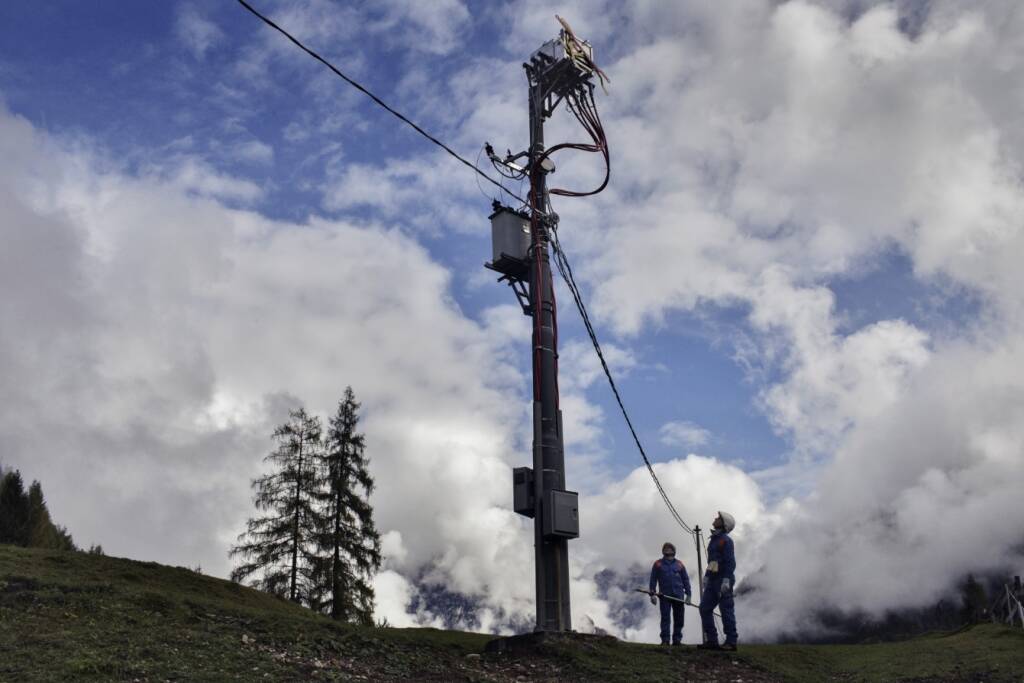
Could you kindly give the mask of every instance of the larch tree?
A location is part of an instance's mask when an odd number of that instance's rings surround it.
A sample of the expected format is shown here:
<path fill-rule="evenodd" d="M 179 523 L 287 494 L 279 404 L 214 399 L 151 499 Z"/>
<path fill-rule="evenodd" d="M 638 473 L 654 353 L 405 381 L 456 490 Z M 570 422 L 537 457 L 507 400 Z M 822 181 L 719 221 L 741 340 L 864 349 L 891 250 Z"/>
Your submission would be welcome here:
<path fill-rule="evenodd" d="M 272 471 L 252 481 L 254 504 L 262 516 L 248 519 L 247 528 L 238 538 L 239 543 L 230 550 L 231 557 L 240 557 L 242 561 L 231 573 L 232 580 L 241 582 L 252 577 L 252 586 L 285 597 L 293 601 L 310 604 L 317 592 L 317 536 L 322 525 L 318 509 L 323 483 L 320 467 L 322 425 L 319 417 L 309 415 L 301 408 L 290 412 L 289 420 L 274 431 L 273 438 L 279 445 L 264 460 L 272 465 Z"/>
<path fill-rule="evenodd" d="M 320 574 L 329 589 L 322 605 L 334 619 L 373 624 L 374 595 L 371 580 L 381 563 L 380 537 L 373 520 L 373 510 L 368 498 L 375 485 L 368 468 L 364 435 L 357 432 L 360 405 L 356 400 L 351 387 L 347 387 L 335 415 L 331 418 L 324 448 L 320 457 L 322 469 L 327 479 L 322 501 L 322 527 L 318 542 L 320 549 Z"/>

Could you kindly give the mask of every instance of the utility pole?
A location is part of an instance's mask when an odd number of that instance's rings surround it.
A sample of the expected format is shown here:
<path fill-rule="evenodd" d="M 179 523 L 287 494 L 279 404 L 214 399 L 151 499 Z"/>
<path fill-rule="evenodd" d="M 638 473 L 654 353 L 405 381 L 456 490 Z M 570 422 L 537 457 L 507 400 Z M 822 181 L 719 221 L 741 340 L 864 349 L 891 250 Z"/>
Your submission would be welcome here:
<path fill-rule="evenodd" d="M 557 316 L 551 267 L 551 231 L 557 227 L 557 216 L 551 211 L 548 199 L 547 175 L 555 170 L 544 141 L 544 121 L 552 115 L 560 101 L 578 91 L 593 87 L 589 80 L 594 72 L 585 65 L 591 58 L 589 44 L 564 33 L 541 46 L 524 65 L 528 83 L 530 144 L 527 151 L 499 159 L 488 144 L 487 151 L 492 161 L 531 180 L 526 211 L 515 211 L 496 202 L 491 216 L 494 260 L 485 266 L 503 274 L 499 281 L 508 281 L 526 314 L 532 318 L 533 421 L 532 466 L 513 469 L 513 498 L 515 511 L 534 519 L 536 606 L 536 631 L 571 631 L 568 541 L 579 536 L 578 493 L 566 490 L 564 446 L 558 382 Z M 574 55 L 566 52 L 571 38 Z M 525 157 L 525 167 L 514 163 Z"/>
<path fill-rule="evenodd" d="M 533 414 L 534 429 L 533 460 L 535 495 L 535 556 L 537 631 L 571 630 L 568 561 L 568 537 L 544 534 L 544 517 L 555 512 L 545 502 L 557 491 L 565 491 L 564 446 L 558 382 L 557 321 L 549 249 L 550 216 L 546 183 L 547 170 L 541 167 L 539 160 L 544 151 L 544 120 L 549 113 L 545 111 L 545 84 L 539 65 L 531 62 L 525 65 L 529 86 L 530 152 L 530 200 L 534 209 L 531 213 L 531 271 L 530 286 L 534 323 L 532 336 L 534 389 Z"/>

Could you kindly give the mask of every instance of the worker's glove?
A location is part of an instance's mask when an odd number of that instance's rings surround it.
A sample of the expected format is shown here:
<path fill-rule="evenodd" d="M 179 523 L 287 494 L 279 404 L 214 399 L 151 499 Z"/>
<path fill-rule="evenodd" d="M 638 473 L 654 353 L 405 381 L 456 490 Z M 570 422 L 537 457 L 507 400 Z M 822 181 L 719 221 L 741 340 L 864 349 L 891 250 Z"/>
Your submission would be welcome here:
<path fill-rule="evenodd" d="M 717 573 L 719 570 L 718 561 L 709 561 L 707 571 L 711 573 Z"/>
<path fill-rule="evenodd" d="M 650 601 L 652 605 L 657 605 L 657 599 L 652 593 L 650 596 Z"/>
<path fill-rule="evenodd" d="M 724 579 L 721 585 L 720 596 L 725 597 L 723 596 L 731 595 L 732 591 L 732 584 L 730 579 Z"/>
<path fill-rule="evenodd" d="M 692 603 L 691 596 L 692 598 L 691 593 L 685 593 L 684 597 L 684 601 L 687 603 Z"/>

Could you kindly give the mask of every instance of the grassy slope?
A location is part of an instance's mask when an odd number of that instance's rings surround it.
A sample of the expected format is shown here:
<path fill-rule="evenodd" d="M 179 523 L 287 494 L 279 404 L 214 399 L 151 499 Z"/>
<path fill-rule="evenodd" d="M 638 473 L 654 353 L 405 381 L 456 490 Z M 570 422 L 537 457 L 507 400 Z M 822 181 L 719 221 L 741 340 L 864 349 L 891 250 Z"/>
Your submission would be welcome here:
<path fill-rule="evenodd" d="M 783 674 L 791 681 L 814 683 L 831 677 L 840 680 L 870 681 L 879 683 L 902 680 L 1024 681 L 1024 629 L 1013 630 L 993 625 L 981 625 L 950 634 L 939 634 L 907 641 L 866 645 L 838 645 L 820 646 L 796 645 L 752 646 L 745 648 L 744 654 L 750 661 Z"/>
<path fill-rule="evenodd" d="M 1024 674 L 1024 633 L 985 626 L 951 635 L 900 643 L 865 646 L 753 646 L 744 648 L 741 657 L 620 643 L 611 639 L 571 639 L 546 645 L 533 657 L 479 656 L 490 636 L 428 629 L 367 629 L 342 625 L 271 596 L 183 569 L 106 557 L 0 546 L 0 680 L 207 680 L 244 679 L 289 680 L 322 679 L 511 681 L 519 677 L 531 680 L 733 680 L 740 675 L 745 681 L 789 680 L 798 681 L 848 680 L 887 681 L 903 679 L 968 680 L 971 674 L 986 674 L 985 680 L 1021 681 Z"/>

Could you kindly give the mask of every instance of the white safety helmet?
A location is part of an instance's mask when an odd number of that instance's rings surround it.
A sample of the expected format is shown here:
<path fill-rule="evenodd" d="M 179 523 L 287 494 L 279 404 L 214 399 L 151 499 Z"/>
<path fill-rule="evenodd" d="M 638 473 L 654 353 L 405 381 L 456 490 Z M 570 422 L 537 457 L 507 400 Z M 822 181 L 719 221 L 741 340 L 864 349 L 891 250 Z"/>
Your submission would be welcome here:
<path fill-rule="evenodd" d="M 727 533 L 731 532 L 735 527 L 736 524 L 735 519 L 732 515 L 726 512 L 719 511 L 719 515 L 722 520 L 723 524 L 724 531 Z"/>

